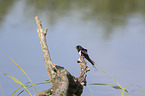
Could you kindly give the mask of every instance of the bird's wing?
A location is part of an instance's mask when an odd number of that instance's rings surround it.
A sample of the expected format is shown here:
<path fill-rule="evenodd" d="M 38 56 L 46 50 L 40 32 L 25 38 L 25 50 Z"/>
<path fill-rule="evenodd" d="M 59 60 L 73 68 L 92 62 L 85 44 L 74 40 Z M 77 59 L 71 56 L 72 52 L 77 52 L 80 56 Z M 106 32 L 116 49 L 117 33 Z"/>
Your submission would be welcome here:
<path fill-rule="evenodd" d="M 81 53 L 93 66 L 95 62 L 92 60 L 90 58 L 87 52 L 85 51 L 81 51 Z"/>
<path fill-rule="evenodd" d="M 83 51 L 87 52 L 87 49 L 82 48 Z"/>
<path fill-rule="evenodd" d="M 86 57 L 88 57 L 88 54 L 86 50 L 82 50 L 81 53 Z"/>

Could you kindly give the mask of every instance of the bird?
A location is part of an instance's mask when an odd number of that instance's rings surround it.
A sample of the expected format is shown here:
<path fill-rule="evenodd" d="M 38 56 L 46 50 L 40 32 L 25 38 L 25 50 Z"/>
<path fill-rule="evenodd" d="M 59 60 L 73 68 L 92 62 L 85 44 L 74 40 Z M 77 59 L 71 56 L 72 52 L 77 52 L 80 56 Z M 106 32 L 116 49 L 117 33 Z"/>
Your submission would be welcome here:
<path fill-rule="evenodd" d="M 87 49 L 86 49 L 79 45 L 77 45 L 76 48 L 80 56 L 81 56 L 88 60 L 93 66 L 96 70 L 97 72 L 97 68 L 95 66 L 95 62 L 91 59 L 90 58 L 87 52 Z"/>

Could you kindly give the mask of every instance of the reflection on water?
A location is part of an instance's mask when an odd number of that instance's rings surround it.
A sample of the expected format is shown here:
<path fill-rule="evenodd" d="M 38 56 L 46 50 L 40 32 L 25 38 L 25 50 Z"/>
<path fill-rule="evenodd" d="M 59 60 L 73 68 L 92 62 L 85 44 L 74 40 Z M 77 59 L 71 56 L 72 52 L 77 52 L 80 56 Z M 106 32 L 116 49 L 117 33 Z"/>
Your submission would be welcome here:
<path fill-rule="evenodd" d="M 69 70 L 73 75 L 78 76 L 80 70 L 76 61 L 78 59 L 78 55 L 76 51 L 75 46 L 79 44 L 84 47 L 88 48 L 91 58 L 98 64 L 114 77 L 120 83 L 125 86 L 129 83 L 138 83 L 144 86 L 144 76 L 139 74 L 144 74 L 145 50 L 145 40 L 144 27 L 145 23 L 144 20 L 145 0 L 80 0 L 0 0 L 0 42 L 1 46 L 0 55 L 0 72 L 5 72 L 21 80 L 26 83 L 27 79 L 23 77 L 19 70 L 16 70 L 15 65 L 8 59 L 8 55 L 15 60 L 30 76 L 34 82 L 38 82 L 39 79 L 42 83 L 48 76 L 45 69 L 45 65 L 43 60 L 43 54 L 40 47 L 38 37 L 36 33 L 36 25 L 34 17 L 38 15 L 42 21 L 44 28 L 48 28 L 49 30 L 47 37 L 49 47 L 53 62 L 62 66 Z M 102 83 L 111 82 L 110 78 L 109 78 L 100 71 L 96 74 L 92 70 L 88 73 L 87 80 L 89 83 L 100 82 Z M 115 91 L 107 87 L 106 89 L 97 86 L 90 86 L 95 95 L 102 96 L 115 96 L 113 95 L 119 96 L 121 92 Z M 1 77 L 0 78 L 0 82 L 4 88 L 4 93 L 10 95 L 18 86 L 12 82 L 10 82 L 8 78 Z M 91 94 L 89 88 L 85 87 L 84 92 L 82 96 L 90 96 Z M 48 88 L 47 84 L 44 88 L 38 87 L 40 92 Z M 9 93 L 7 91 L 8 88 L 12 88 Z M 131 96 L 137 96 L 136 94 Z M 88 65 L 91 69 L 92 67 Z M 101 37 L 105 36 L 105 38 Z"/>
<path fill-rule="evenodd" d="M 15 4 L 15 0 L 0 0 L 0 24 L 3 22 L 4 18 L 8 13 L 13 5 Z"/>
<path fill-rule="evenodd" d="M 143 0 L 131 0 L 133 1 L 127 0 L 85 0 L 86 1 L 78 0 L 36 0 L 26 0 L 24 5 L 24 9 L 23 11 L 28 14 L 24 14 L 29 17 L 34 16 L 33 14 L 39 14 L 37 15 L 44 14 L 48 23 L 52 25 L 57 23 L 60 19 L 67 16 L 67 17 L 74 18 L 74 16 L 78 16 L 80 18 L 84 21 L 89 21 L 99 24 L 105 31 L 105 38 L 108 38 L 112 33 L 113 26 L 114 27 L 119 26 L 123 26 L 130 15 L 138 13 L 144 16 L 145 14 L 145 5 L 144 7 L 145 1 Z M 4 18 L 8 13 L 11 8 L 12 7 L 17 3 L 16 0 L 11 0 L 7 1 L 5 0 L 1 0 L 0 3 L 0 24 L 3 22 Z"/>
<path fill-rule="evenodd" d="M 64 17 L 62 16 L 70 15 L 72 16 L 78 14 L 76 13 L 81 13 L 82 16 L 80 17 L 84 20 L 92 20 L 95 22 L 100 22 L 105 27 L 106 24 L 110 24 L 110 23 L 114 25 L 123 25 L 126 20 L 128 16 L 137 12 L 144 15 L 145 11 L 145 5 L 144 7 L 145 1 L 143 0 L 121 0 L 84 0 L 86 1 L 78 0 L 38 0 L 26 0 L 25 7 L 24 6 L 25 10 L 23 11 L 31 11 L 29 10 L 34 9 L 29 13 L 33 14 L 35 13 L 42 14 L 46 13 L 45 14 L 50 17 L 48 21 L 51 23 L 57 22 L 58 19 Z M 11 8 L 16 2 L 16 0 L 10 0 L 8 1 L 4 0 L 0 0 L 0 23 L 2 23 L 4 18 L 7 14 Z M 111 25 L 110 27 L 112 27 Z M 51 20 L 53 21 L 50 21 Z"/>

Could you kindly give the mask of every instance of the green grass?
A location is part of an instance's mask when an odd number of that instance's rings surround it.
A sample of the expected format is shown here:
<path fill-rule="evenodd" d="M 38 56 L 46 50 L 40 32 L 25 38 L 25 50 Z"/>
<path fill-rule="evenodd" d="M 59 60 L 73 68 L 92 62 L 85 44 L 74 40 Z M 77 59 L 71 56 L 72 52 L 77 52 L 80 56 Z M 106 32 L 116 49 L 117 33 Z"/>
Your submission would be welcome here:
<path fill-rule="evenodd" d="M 24 70 L 12 59 L 9 57 L 14 63 L 26 76 L 28 79 L 30 81 L 24 84 L 19 80 L 16 78 L 14 78 L 14 77 L 7 74 L 3 73 L 0 72 L 0 74 L 6 75 L 7 76 L 15 82 L 20 85 L 22 85 L 16 89 L 10 96 L 13 96 L 16 92 L 20 91 L 17 95 L 18 96 L 26 90 L 29 94 L 31 96 L 33 95 L 29 92 L 28 88 L 29 90 L 30 86 L 31 88 L 32 86 L 37 94 L 38 92 L 35 87 L 34 85 L 38 85 L 50 83 L 50 81 L 48 80 L 44 82 L 40 83 L 33 84 L 31 80 Z M 106 85 L 116 89 L 121 89 L 122 90 L 121 95 L 121 96 L 125 96 L 123 95 L 126 94 L 126 96 L 128 96 L 128 94 L 127 87 L 131 85 L 134 85 L 132 84 L 128 84 L 124 87 L 122 87 L 120 83 L 116 80 L 104 70 L 99 66 L 97 65 L 98 68 L 102 70 L 103 74 L 104 73 L 112 79 L 116 84 L 110 84 L 98 83 L 94 83 L 90 85 Z M 0 83 L 0 87 L 2 94 L 2 96 L 4 96 L 4 93 L 1 85 Z M 137 92 L 145 94 L 145 91 L 139 90 L 136 90 Z M 65 96 L 63 92 L 62 91 L 63 96 Z M 23 89 L 21 90 L 21 88 L 25 88 Z M 135 86 L 138 87 L 137 85 Z M 144 90 L 145 90 L 145 89 L 142 88 Z M 92 94 L 93 96 L 93 91 Z M 142 87 L 139 87 L 140 88 Z"/>
<path fill-rule="evenodd" d="M 7 74 L 3 73 L 0 72 L 0 74 L 6 75 L 7 76 L 15 82 L 20 85 L 22 85 L 14 91 L 10 96 L 12 96 L 22 88 L 24 88 L 24 90 L 21 90 L 19 94 L 18 92 L 18 95 L 16 96 L 18 96 L 23 92 L 24 92 L 25 89 L 29 94 L 31 96 L 33 95 L 29 92 L 28 88 L 33 87 L 36 93 L 38 93 L 38 92 L 35 87 L 34 85 L 38 85 L 50 83 L 50 81 L 48 80 L 44 82 L 40 83 L 33 84 L 31 80 L 24 70 L 11 58 L 9 57 L 20 70 L 24 73 L 27 78 L 28 78 L 29 82 L 28 82 L 24 84 L 19 80 L 15 78 L 14 77 Z M 4 96 L 3 90 L 1 85 L 0 84 L 0 88 L 2 92 L 2 96 Z M 29 85 L 28 86 L 28 84 L 29 84 Z"/>
<path fill-rule="evenodd" d="M 119 82 L 116 81 L 118 80 L 116 80 L 104 70 L 99 66 L 97 65 L 98 68 L 102 70 L 101 71 L 110 77 L 116 84 L 110 84 L 98 83 L 94 83 L 90 85 L 104 85 L 111 86 L 113 88 L 117 89 L 121 89 L 122 90 L 121 95 L 121 96 L 125 96 L 123 95 L 126 94 L 126 96 L 129 96 L 129 94 L 127 90 L 127 87 L 131 85 L 134 85 L 132 84 L 128 84 L 123 88 Z M 137 92 L 145 94 L 145 91 L 138 90 Z M 140 88 L 141 88 L 141 87 L 140 86 Z M 143 88 L 142 87 L 142 89 L 143 89 Z"/>
<path fill-rule="evenodd" d="M 7 76 L 13 80 L 15 82 L 20 85 L 21 85 L 21 88 L 23 87 L 29 94 L 31 96 L 33 95 L 28 91 L 28 90 L 24 84 L 19 80 L 15 78 L 14 77 L 7 74 L 3 73 L 0 72 L 0 74 L 6 75 Z M 26 75 L 29 80 L 35 91 L 35 92 L 39 93 L 38 92 L 35 87 L 31 80 L 24 70 L 11 58 L 9 57 L 14 63 L 14 65 L 15 63 L 17 67 Z M 11 96 L 15 94 L 13 93 L 16 93 L 20 88 L 18 88 L 18 89 L 14 91 L 11 95 Z M 2 91 L 2 88 L 1 89 Z"/>
<path fill-rule="evenodd" d="M 9 57 L 17 66 L 20 70 L 24 73 L 31 83 L 35 91 L 38 93 L 38 92 L 35 87 L 31 80 L 24 70 L 11 58 Z"/>
<path fill-rule="evenodd" d="M 47 81 L 39 83 L 33 84 L 35 85 L 39 85 L 51 83 L 50 82 L 48 79 Z M 28 90 L 30 87 L 32 87 L 34 86 L 29 83 L 31 82 L 26 82 L 28 83 L 24 84 Z M 13 95 L 22 88 L 24 87 L 22 86 L 21 86 L 15 90 L 11 95 L 12 96 Z M 18 96 L 23 92 L 25 91 L 23 90 L 21 90 L 19 94 L 18 95 Z M 31 85 L 28 85 L 29 84 Z"/>
<path fill-rule="evenodd" d="M 118 84 L 120 83 L 118 82 L 110 75 L 104 70 L 99 66 L 98 65 L 99 69 L 100 69 L 113 80 L 117 85 L 116 86 L 112 86 L 113 88 L 118 89 L 122 89 L 122 91 L 121 96 L 124 96 L 124 91 L 126 95 L 127 96 L 128 96 L 128 92 L 124 90 L 126 90 L 126 86 L 124 89 L 121 85 L 122 84 Z"/>
<path fill-rule="evenodd" d="M 10 78 L 15 82 L 23 87 L 24 87 L 24 89 L 31 95 L 29 96 L 33 96 L 32 95 L 25 86 L 21 81 L 9 75 L 4 73 L 0 73 L 1 74 L 8 76 Z M 11 94 L 11 96 L 12 96 L 12 95 Z"/>
<path fill-rule="evenodd" d="M 13 80 L 15 82 L 20 85 L 22 85 L 14 91 L 10 96 L 12 96 L 22 88 L 24 88 L 24 90 L 21 90 L 18 94 L 17 96 L 18 96 L 23 92 L 24 92 L 25 89 L 29 94 L 31 96 L 33 95 L 28 91 L 28 88 L 35 86 L 33 85 L 38 85 L 50 83 L 50 81 L 48 80 L 44 82 L 38 83 L 32 85 L 31 86 L 31 82 L 26 82 L 28 83 L 24 84 L 19 80 L 7 74 L 3 73 L 0 72 L 0 74 L 6 75 L 7 76 Z M 2 96 L 4 96 L 4 95 L 1 85 L 0 87 L 2 92 Z M 29 83 L 30 85 L 28 85 Z"/>

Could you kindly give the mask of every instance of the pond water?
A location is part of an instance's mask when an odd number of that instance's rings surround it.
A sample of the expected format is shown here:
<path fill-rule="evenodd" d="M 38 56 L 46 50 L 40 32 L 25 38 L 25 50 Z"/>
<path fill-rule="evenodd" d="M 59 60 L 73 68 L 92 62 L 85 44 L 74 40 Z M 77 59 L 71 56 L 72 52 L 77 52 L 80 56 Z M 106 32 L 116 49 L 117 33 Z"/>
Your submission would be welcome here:
<path fill-rule="evenodd" d="M 48 28 L 47 38 L 47 42 L 48 46 L 51 56 L 52 62 L 56 64 L 64 67 L 73 75 L 77 77 L 79 76 L 80 69 L 78 64 L 76 62 L 79 57 L 77 52 L 74 46 L 81 45 L 85 48 L 87 48 L 90 56 L 95 62 L 98 65 L 102 68 L 124 87 L 128 84 L 133 84 L 127 88 L 130 96 L 144 96 L 145 94 L 137 92 L 139 90 L 145 91 L 143 88 L 145 88 L 145 79 L 144 75 L 145 71 L 145 10 L 145 1 L 134 0 L 130 2 L 129 0 L 120 1 L 112 0 L 107 0 L 103 1 L 99 0 L 86 1 L 76 0 L 61 0 L 63 1 L 55 0 L 30 0 L 21 1 L 15 0 L 1 0 L 0 3 L 0 47 L 0 72 L 8 74 L 18 79 L 23 83 L 27 83 L 28 81 L 27 77 L 17 67 L 9 58 L 10 57 L 26 72 L 34 83 L 43 82 L 49 79 L 45 66 L 43 55 L 40 45 L 39 39 L 37 35 L 37 26 L 35 20 L 35 16 L 39 16 L 39 17 L 42 22 L 43 28 Z M 87 85 L 84 89 L 82 96 L 121 96 L 121 90 L 112 88 L 108 86 L 99 86 L 91 85 L 91 83 L 98 83 L 115 84 L 115 82 L 98 68 L 98 72 L 95 72 L 92 66 L 88 62 L 88 66 L 92 70 L 87 73 Z M 9 96 L 20 86 L 6 76 L 0 74 L 0 86 L 1 86 L 5 96 Z M 40 92 L 47 89 L 51 87 L 50 83 L 43 85 L 37 85 L 36 89 Z M 19 96 L 28 96 L 28 92 L 24 92 Z M 30 88 L 30 92 L 34 95 L 33 88 Z M 1 90 L 0 94 L 2 94 Z"/>

